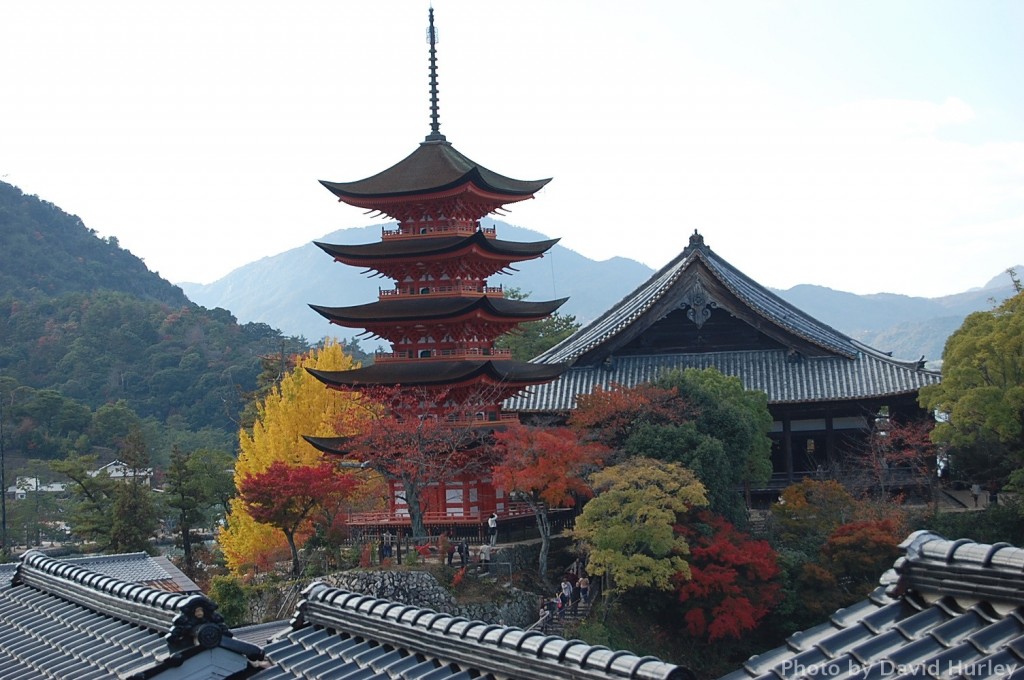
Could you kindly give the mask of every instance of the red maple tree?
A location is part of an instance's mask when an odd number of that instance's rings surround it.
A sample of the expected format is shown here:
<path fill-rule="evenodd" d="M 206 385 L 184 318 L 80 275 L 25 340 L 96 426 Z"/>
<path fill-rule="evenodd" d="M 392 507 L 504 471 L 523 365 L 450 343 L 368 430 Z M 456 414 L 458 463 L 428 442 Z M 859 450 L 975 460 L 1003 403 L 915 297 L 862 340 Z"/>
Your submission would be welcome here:
<path fill-rule="evenodd" d="M 897 490 L 920 487 L 928 490 L 931 501 L 937 502 L 937 449 L 930 436 L 935 424 L 933 420 L 901 420 L 881 416 L 875 422 L 873 430 L 863 451 L 853 458 L 870 484 L 884 495 Z"/>
<path fill-rule="evenodd" d="M 413 538 L 422 538 L 427 535 L 424 522 L 423 491 L 431 484 L 442 484 L 463 475 L 485 475 L 489 467 L 487 439 L 489 428 L 481 428 L 474 414 L 487 395 L 475 394 L 467 401 L 454 401 L 446 390 L 403 388 L 363 389 L 367 404 L 377 416 L 367 423 L 364 431 L 348 438 L 345 448 L 345 458 L 370 467 L 389 480 L 398 481 L 408 510 Z"/>
<path fill-rule="evenodd" d="M 264 471 L 243 477 L 239 489 L 239 494 L 249 513 L 257 522 L 269 524 L 281 530 L 285 535 L 291 551 L 293 574 L 299 575 L 300 565 L 295 536 L 319 513 L 333 510 L 361 484 L 356 476 L 342 473 L 332 464 L 325 462 L 315 466 L 291 466 L 282 461 L 275 461 Z"/>
<path fill-rule="evenodd" d="M 725 519 L 707 511 L 693 511 L 689 521 L 676 529 L 686 537 L 692 551 L 688 559 L 691 572 L 691 579 L 677 578 L 677 593 L 683 608 L 683 616 L 689 635 L 705 638 L 710 642 L 725 638 L 740 638 L 744 632 L 754 629 L 780 599 L 781 586 L 775 552 L 766 541 L 753 539 Z"/>
<path fill-rule="evenodd" d="M 491 474 L 495 486 L 502 488 L 513 497 L 525 501 L 534 513 L 542 541 L 539 562 L 539 574 L 543 578 L 546 574 L 551 532 L 549 508 L 574 506 L 577 496 L 590 496 L 591 492 L 582 475 L 598 465 L 606 451 L 602 445 L 583 443 L 577 432 L 568 428 L 538 428 L 515 424 L 495 433 L 495 463 Z"/>

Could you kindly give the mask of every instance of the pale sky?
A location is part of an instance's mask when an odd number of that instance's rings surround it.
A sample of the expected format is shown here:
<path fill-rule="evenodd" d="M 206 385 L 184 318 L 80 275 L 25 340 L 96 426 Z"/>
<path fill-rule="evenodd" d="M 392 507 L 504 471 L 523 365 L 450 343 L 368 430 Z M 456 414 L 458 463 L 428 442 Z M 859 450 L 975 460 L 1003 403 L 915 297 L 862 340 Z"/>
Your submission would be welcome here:
<path fill-rule="evenodd" d="M 859 293 L 885 292 L 937 296 L 981 285 L 1005 268 L 1024 261 L 1024 2 L 985 0 L 689 0 L 594 2 L 559 0 L 434 0 L 439 46 L 441 131 L 461 152 L 492 170 L 518 179 L 555 178 L 533 201 L 513 205 L 505 221 L 562 238 L 562 244 L 596 260 L 625 255 L 658 269 L 682 250 L 694 228 L 723 257 L 764 285 L 781 288 L 807 282 Z M 0 9 L 0 178 L 78 215 L 102 236 L 112 236 L 170 281 L 212 282 L 247 262 L 297 247 L 339 228 L 375 223 L 360 210 L 338 203 L 316 180 L 349 181 L 375 174 L 410 154 L 429 131 L 426 1 L 177 2 L 11 0 Z"/>

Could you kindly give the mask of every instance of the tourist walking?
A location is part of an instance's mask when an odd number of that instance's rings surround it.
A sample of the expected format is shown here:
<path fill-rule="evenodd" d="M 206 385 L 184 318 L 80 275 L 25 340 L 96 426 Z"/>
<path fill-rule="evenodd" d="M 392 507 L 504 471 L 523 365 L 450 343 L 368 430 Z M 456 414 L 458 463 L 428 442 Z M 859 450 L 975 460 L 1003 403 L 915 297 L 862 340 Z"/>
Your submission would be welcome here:
<path fill-rule="evenodd" d="M 492 552 L 492 548 L 490 544 L 485 544 L 481 546 L 479 553 L 479 557 L 481 564 L 481 571 L 484 573 L 489 573 L 489 565 L 491 561 Z"/>

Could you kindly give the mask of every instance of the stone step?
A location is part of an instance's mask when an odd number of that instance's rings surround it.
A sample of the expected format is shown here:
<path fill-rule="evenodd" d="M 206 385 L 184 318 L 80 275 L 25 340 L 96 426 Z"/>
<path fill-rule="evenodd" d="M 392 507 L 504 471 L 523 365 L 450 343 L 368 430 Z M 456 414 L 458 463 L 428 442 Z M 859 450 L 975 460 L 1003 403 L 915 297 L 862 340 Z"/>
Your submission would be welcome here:
<path fill-rule="evenodd" d="M 558 611 L 555 614 L 553 620 L 547 622 L 543 625 L 536 628 L 548 634 L 563 636 L 566 628 L 572 625 L 584 620 L 588 617 L 590 610 L 590 604 L 580 601 L 574 615 L 572 612 L 572 606 L 566 611 L 564 617 L 560 616 Z"/>

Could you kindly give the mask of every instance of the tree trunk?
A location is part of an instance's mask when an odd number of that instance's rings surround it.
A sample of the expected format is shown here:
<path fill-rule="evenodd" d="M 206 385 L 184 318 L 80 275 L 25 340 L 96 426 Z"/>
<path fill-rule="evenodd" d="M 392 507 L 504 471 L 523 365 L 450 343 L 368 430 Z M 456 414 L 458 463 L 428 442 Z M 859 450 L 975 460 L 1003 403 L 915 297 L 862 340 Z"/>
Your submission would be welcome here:
<path fill-rule="evenodd" d="M 292 575 L 296 577 L 300 575 L 301 571 L 299 557 L 296 545 L 293 531 L 284 530 L 288 544 L 289 545 L 292 557 Z"/>
<path fill-rule="evenodd" d="M 190 578 L 194 578 L 195 574 L 191 535 L 191 528 L 186 519 L 183 512 L 179 517 L 179 527 L 181 532 L 183 555 L 183 570 Z"/>
<path fill-rule="evenodd" d="M 412 538 L 415 543 L 418 543 L 427 536 L 421 504 L 419 486 L 403 478 L 403 491 L 409 513 L 411 525 Z"/>
<path fill-rule="evenodd" d="M 541 546 L 538 563 L 539 575 L 542 580 L 546 578 L 547 567 L 550 545 L 551 527 L 546 505 L 542 503 L 531 501 L 530 505 L 534 512 L 541 539 Z"/>

